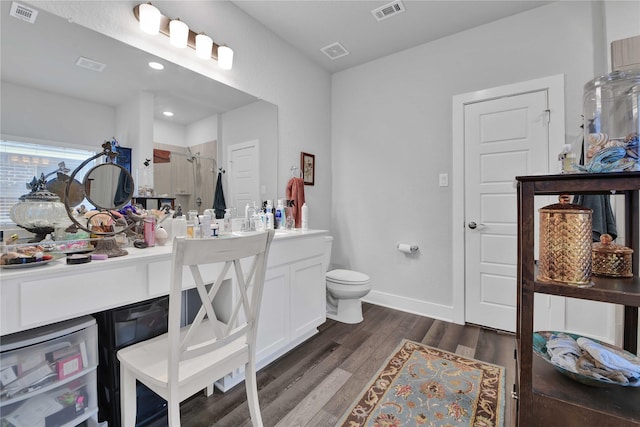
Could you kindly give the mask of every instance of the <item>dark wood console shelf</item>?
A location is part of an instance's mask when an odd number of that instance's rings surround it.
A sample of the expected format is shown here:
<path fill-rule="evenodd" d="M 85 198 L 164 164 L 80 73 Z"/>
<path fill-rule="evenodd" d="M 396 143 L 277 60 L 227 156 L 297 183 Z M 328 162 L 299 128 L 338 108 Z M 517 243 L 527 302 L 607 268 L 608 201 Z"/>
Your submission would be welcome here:
<path fill-rule="evenodd" d="M 577 288 L 570 285 L 544 283 L 536 281 L 534 284 L 534 291 L 540 293 L 592 300 L 617 304 L 636 306 L 640 306 L 640 278 L 637 277 L 624 279 L 618 279 L 599 277 L 591 277 L 594 283 L 594 287 L 581 288 Z"/>
<path fill-rule="evenodd" d="M 173 208 L 174 210 L 175 198 L 171 197 L 149 197 L 137 196 L 133 198 L 131 204 L 140 204 L 145 209 L 150 209 L 155 208 L 159 209 L 165 204 L 169 204 L 172 210 Z"/>
<path fill-rule="evenodd" d="M 638 275 L 640 197 L 640 172 L 622 173 L 545 175 L 517 177 L 518 189 L 518 310 L 516 334 L 518 351 L 517 395 L 518 401 L 517 421 L 519 426 L 640 426 L 640 388 L 624 387 L 589 387 L 564 376 L 548 364 L 533 354 L 532 342 L 533 332 L 534 293 L 541 293 L 624 305 L 624 349 L 637 354 L 638 310 L 640 303 L 640 279 Z M 592 277 L 595 286 L 583 288 L 564 284 L 544 283 L 536 280 L 534 245 L 534 225 L 537 214 L 534 207 L 534 196 L 568 194 L 623 194 L 625 198 L 625 244 L 633 249 L 633 278 L 618 278 Z"/>

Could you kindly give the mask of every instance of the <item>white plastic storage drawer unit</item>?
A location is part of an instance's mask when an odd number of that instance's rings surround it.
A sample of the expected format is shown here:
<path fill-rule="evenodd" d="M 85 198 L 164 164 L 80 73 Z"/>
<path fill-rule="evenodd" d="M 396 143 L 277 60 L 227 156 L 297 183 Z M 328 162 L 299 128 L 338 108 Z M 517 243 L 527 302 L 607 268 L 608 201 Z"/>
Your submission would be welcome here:
<path fill-rule="evenodd" d="M 96 375 L 97 359 L 97 326 L 93 317 L 87 316 L 1 337 L 0 350 L 0 427 L 50 427 L 86 425 L 96 425 L 98 408 Z"/>

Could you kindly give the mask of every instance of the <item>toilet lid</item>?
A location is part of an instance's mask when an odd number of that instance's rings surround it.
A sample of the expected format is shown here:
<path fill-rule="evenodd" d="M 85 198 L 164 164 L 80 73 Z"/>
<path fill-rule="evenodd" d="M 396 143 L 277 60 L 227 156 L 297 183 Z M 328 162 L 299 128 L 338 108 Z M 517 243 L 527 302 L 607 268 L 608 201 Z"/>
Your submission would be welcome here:
<path fill-rule="evenodd" d="M 355 271 L 340 269 L 336 269 L 326 273 L 327 280 L 337 283 L 354 284 L 363 284 L 369 282 L 370 279 L 368 275 Z"/>

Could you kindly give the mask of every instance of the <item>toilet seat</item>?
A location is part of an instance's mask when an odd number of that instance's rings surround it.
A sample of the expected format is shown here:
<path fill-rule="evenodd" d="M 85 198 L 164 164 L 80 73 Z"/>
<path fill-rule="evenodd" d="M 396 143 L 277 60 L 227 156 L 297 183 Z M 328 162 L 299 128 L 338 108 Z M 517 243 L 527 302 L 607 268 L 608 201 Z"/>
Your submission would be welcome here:
<path fill-rule="evenodd" d="M 326 273 L 326 277 L 327 281 L 337 284 L 346 285 L 361 285 L 366 284 L 370 281 L 370 277 L 363 273 L 355 271 L 340 269 L 336 269 Z"/>

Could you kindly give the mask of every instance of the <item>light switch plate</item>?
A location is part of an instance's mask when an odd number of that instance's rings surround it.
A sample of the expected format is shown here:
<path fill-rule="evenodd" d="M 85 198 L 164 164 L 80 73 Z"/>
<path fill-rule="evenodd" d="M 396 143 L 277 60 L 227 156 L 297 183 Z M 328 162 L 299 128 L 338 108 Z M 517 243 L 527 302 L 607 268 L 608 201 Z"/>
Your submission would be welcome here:
<path fill-rule="evenodd" d="M 448 174 L 446 173 L 441 173 L 439 176 L 439 186 L 442 187 L 447 187 L 448 185 Z"/>

